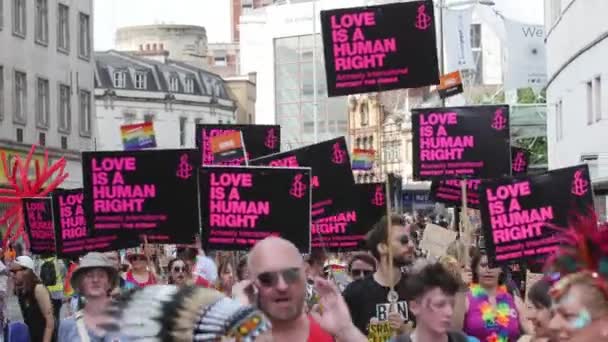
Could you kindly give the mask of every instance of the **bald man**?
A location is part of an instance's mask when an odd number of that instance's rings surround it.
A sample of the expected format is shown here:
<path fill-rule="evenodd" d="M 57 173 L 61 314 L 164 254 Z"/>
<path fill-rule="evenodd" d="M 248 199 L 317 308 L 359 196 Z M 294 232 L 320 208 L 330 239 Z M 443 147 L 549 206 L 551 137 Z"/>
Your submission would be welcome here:
<path fill-rule="evenodd" d="M 341 295 L 334 285 L 323 279 L 317 277 L 315 284 L 320 297 L 320 304 L 323 310 L 318 310 L 309 316 L 304 313 L 304 303 L 306 288 L 305 263 L 297 248 L 290 242 L 284 239 L 276 237 L 270 237 L 258 242 L 249 253 L 248 260 L 248 265 L 250 273 L 250 281 L 256 292 L 255 300 L 257 305 L 268 317 L 272 323 L 272 334 L 275 341 L 301 342 L 305 341 L 316 342 L 334 341 L 334 335 L 336 341 L 358 342 L 367 340 L 352 323 L 348 309 Z"/>

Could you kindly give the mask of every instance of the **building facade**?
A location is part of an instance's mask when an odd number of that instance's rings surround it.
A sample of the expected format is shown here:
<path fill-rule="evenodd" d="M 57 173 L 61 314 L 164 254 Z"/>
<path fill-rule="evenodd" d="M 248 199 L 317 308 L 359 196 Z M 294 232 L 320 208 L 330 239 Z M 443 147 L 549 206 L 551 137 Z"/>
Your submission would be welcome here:
<path fill-rule="evenodd" d="M 182 61 L 203 69 L 207 67 L 208 44 L 206 31 L 204 27 L 188 25 L 148 25 L 127 27 L 119 28 L 116 33 L 116 49 L 120 51 L 126 51 L 152 54 L 157 53 L 168 52 L 172 59 Z"/>
<path fill-rule="evenodd" d="M 372 170 L 353 170 L 356 183 L 371 183 L 380 181 L 382 178 L 382 151 L 381 139 L 384 116 L 383 108 L 378 100 L 377 94 L 369 93 L 370 94 L 352 95 L 348 96 L 349 120 L 348 140 L 351 153 L 355 149 L 373 150 L 375 154 L 373 166 Z"/>
<path fill-rule="evenodd" d="M 226 87 L 230 97 L 236 101 L 237 108 L 236 121 L 237 124 L 255 124 L 256 116 L 255 118 L 256 88 L 256 73 L 250 73 L 250 75 L 225 78 Z"/>
<path fill-rule="evenodd" d="M 547 89 L 548 114 L 547 119 L 549 169 L 588 163 L 596 195 L 596 206 L 602 218 L 606 220 L 606 195 L 608 191 L 608 144 L 605 139 L 608 128 L 608 87 L 604 84 L 608 76 L 608 34 L 608 25 L 603 14 L 608 12 L 608 2 L 601 0 L 545 0 L 546 42 L 549 83 Z"/>
<path fill-rule="evenodd" d="M 239 51 L 239 43 L 213 43 L 208 45 L 208 51 L 207 64 L 210 71 L 219 75 L 224 78 L 238 76 L 240 71 L 239 68 L 239 60 L 240 56 Z"/>
<path fill-rule="evenodd" d="M 69 1 L 47 0 L 5 0 L 0 2 L 0 87 L 0 150 L 6 152 L 11 161 L 15 155 L 25 156 L 34 143 L 48 150 L 51 162 L 62 157 L 66 157 L 69 177 L 61 186 L 67 188 L 82 187 L 82 177 L 80 151 L 93 149 L 95 128 L 93 99 L 94 87 L 94 67 L 92 51 L 93 41 L 93 0 Z M 6 176 L 0 167 L 0 186 L 6 183 Z M 40 148 L 34 159 L 43 160 Z"/>
<path fill-rule="evenodd" d="M 188 64 L 168 59 L 160 61 L 115 51 L 96 52 L 95 87 L 95 99 L 97 127 L 97 150 L 123 150 L 120 126 L 126 124 L 149 122 L 153 123 L 158 148 L 193 148 L 195 144 L 195 125 L 201 123 L 236 123 L 236 105 L 230 96 L 224 81 L 217 75 Z"/>

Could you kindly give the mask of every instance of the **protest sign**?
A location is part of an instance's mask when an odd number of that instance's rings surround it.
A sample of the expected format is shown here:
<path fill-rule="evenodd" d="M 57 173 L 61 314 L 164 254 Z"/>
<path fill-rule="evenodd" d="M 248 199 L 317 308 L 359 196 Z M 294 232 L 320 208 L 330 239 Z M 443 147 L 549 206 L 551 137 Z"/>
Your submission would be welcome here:
<path fill-rule="evenodd" d="M 432 1 L 414 1 L 409 2 L 321 11 L 321 20 L 328 93 L 329 96 L 340 96 L 352 94 L 404 88 L 415 88 L 439 83 L 438 65 L 433 5 Z"/>
<path fill-rule="evenodd" d="M 233 132 L 229 132 L 224 134 L 211 137 L 211 148 L 214 160 L 217 164 L 230 164 L 236 162 L 240 163 L 244 160 L 245 164 L 247 164 L 246 154 L 242 139 L 242 133 L 238 130 Z"/>
<path fill-rule="evenodd" d="M 437 225 L 431 224 L 427 224 L 423 233 L 423 236 L 419 246 L 420 249 L 428 251 L 429 255 L 438 258 L 445 255 L 447 249 L 452 242 L 456 240 L 457 236 L 457 232 L 450 230 Z"/>
<path fill-rule="evenodd" d="M 222 124 L 200 124 L 196 126 L 196 141 L 197 147 L 202 158 L 201 165 L 245 165 L 245 157 L 235 160 L 231 160 L 228 162 L 220 162 L 215 160 L 212 150 L 211 142 L 211 138 L 222 134 L 233 132 L 241 132 L 243 144 L 246 148 L 247 161 L 253 159 L 280 152 L 280 126 L 276 125 L 244 125 Z"/>
<path fill-rule="evenodd" d="M 360 242 L 365 239 L 365 235 L 386 213 L 386 187 L 384 183 L 368 183 L 354 185 L 354 196 L 348 199 L 342 199 L 351 204 L 348 208 L 330 216 L 316 217 L 312 225 L 311 230 L 312 248 L 323 248 L 329 251 L 338 251 L 359 250 Z"/>
<path fill-rule="evenodd" d="M 198 231 L 199 224 L 198 215 L 198 198 L 196 172 L 197 161 L 195 150 L 180 149 L 178 150 L 119 151 L 113 152 L 83 152 L 84 207 L 89 217 L 90 226 L 98 235 L 104 232 L 113 233 L 123 230 L 138 234 L 163 234 L 171 237 L 164 243 L 189 243 Z"/>
<path fill-rule="evenodd" d="M 140 243 L 136 236 L 125 232 L 118 234 L 107 234 L 103 236 L 97 236 L 94 231 L 87 229 L 87 222 L 83 205 L 83 189 L 73 189 L 71 190 L 57 190 L 53 192 L 52 201 L 57 256 L 62 258 L 67 257 L 77 257 L 92 251 L 102 252 L 122 249 L 136 246 Z"/>
<path fill-rule="evenodd" d="M 22 201 L 25 228 L 30 242 L 30 250 L 32 254 L 42 255 L 55 254 L 55 235 L 53 221 L 51 198 L 23 198 Z"/>
<path fill-rule="evenodd" d="M 530 155 L 530 151 L 522 148 L 511 147 L 511 157 L 512 175 L 519 175 L 526 174 L 528 170 L 529 164 Z"/>
<path fill-rule="evenodd" d="M 312 216 L 313 220 L 319 217 L 328 217 L 345 211 L 351 208 L 351 202 L 354 197 L 354 179 L 344 137 L 342 137 L 290 151 L 267 156 L 249 161 L 251 165 L 282 167 L 310 167 L 312 171 Z"/>
<path fill-rule="evenodd" d="M 431 184 L 430 197 L 436 202 L 443 203 L 449 207 L 462 207 L 462 191 L 461 180 L 458 179 L 452 179 L 450 180 L 434 180 Z M 467 182 L 467 189 L 466 194 L 467 206 L 470 208 L 479 209 L 479 188 L 481 181 L 479 180 L 462 180 Z"/>
<path fill-rule="evenodd" d="M 202 238 L 203 248 L 215 250 L 248 250 L 258 241 L 270 236 L 280 236 L 292 242 L 303 253 L 310 253 L 310 209 L 311 203 L 310 168 L 226 167 L 213 166 L 201 168 L 199 178 L 200 195 L 202 204 L 200 208 L 203 229 Z"/>
<path fill-rule="evenodd" d="M 494 178 L 511 175 L 510 159 L 509 112 L 508 106 L 474 106 L 471 107 L 421 108 L 412 110 L 413 154 L 413 173 L 416 180 L 467 178 L 473 179 Z"/>
<path fill-rule="evenodd" d="M 587 213 L 593 206 L 593 196 L 587 165 L 581 165 L 550 171 L 544 174 L 525 177 L 517 177 L 483 181 L 480 190 L 480 207 L 484 239 L 491 265 L 507 264 L 525 259 L 537 259 L 553 252 L 558 244 L 556 237 L 558 230 L 548 225 L 566 227 L 572 215 Z"/>
<path fill-rule="evenodd" d="M 125 150 L 137 150 L 149 148 L 156 148 L 156 143 L 155 134 L 152 122 L 147 122 L 143 123 L 126 125 L 121 126 L 121 134 L 123 142 L 123 146 Z"/>
<path fill-rule="evenodd" d="M 456 72 L 449 73 L 440 77 L 440 84 L 438 88 L 437 88 L 440 98 L 444 99 L 461 93 L 463 92 L 463 86 L 460 71 L 454 71 Z"/>

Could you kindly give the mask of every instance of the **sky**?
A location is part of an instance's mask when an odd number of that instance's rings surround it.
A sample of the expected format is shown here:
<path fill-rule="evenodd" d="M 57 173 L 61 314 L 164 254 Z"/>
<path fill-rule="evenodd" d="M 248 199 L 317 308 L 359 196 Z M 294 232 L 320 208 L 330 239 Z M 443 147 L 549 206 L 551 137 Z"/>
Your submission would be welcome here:
<path fill-rule="evenodd" d="M 116 29 L 124 26 L 158 24 L 162 23 L 173 24 L 201 25 L 206 27 L 208 42 L 230 42 L 230 0 L 94 0 L 95 12 L 95 50 L 106 50 L 114 48 L 114 38 Z M 496 4 L 494 8 L 508 18 L 529 23 L 543 24 L 543 0 L 494 0 Z M 459 2 L 460 0 L 448 0 L 448 2 L 453 1 Z"/>

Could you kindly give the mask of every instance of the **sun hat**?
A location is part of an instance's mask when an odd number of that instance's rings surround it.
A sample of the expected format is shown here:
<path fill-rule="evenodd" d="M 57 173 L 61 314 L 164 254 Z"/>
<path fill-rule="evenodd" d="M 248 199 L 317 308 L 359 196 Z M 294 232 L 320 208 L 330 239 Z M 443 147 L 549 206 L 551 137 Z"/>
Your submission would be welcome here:
<path fill-rule="evenodd" d="M 81 258 L 79 266 L 75 269 L 72 275 L 70 282 L 72 288 L 78 291 L 82 276 L 89 270 L 96 268 L 101 268 L 107 271 L 109 276 L 112 288 L 118 287 L 119 277 L 117 271 L 113 265 L 102 253 L 96 252 L 90 252 Z"/>
<path fill-rule="evenodd" d="M 15 264 L 27 269 L 34 270 L 34 262 L 31 257 L 27 256 L 19 256 L 12 262 Z"/>

